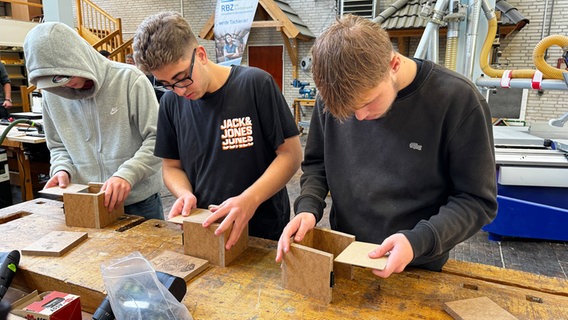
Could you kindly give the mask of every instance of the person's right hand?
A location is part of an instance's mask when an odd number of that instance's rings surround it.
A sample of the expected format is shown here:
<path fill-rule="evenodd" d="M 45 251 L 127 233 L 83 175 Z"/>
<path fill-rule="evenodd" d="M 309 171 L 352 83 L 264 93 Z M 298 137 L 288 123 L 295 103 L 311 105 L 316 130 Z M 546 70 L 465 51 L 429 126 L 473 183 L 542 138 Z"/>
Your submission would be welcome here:
<path fill-rule="evenodd" d="M 194 194 L 190 192 L 188 192 L 178 197 L 170 210 L 168 216 L 168 220 L 178 215 L 187 216 L 190 214 L 192 209 L 196 208 L 197 200 Z"/>
<path fill-rule="evenodd" d="M 62 188 L 66 188 L 69 184 L 70 183 L 70 179 L 69 175 L 66 171 L 62 170 L 57 172 L 47 181 L 47 182 L 44 187 L 44 189 L 45 189 L 58 186 Z"/>
<path fill-rule="evenodd" d="M 302 241 L 308 231 L 312 230 L 315 226 L 317 221 L 313 213 L 303 212 L 295 216 L 287 225 L 284 229 L 278 243 L 277 249 L 276 262 L 281 262 L 285 253 L 289 252 L 290 246 L 290 240 L 293 235 L 294 237 L 294 242 L 298 242 Z"/>

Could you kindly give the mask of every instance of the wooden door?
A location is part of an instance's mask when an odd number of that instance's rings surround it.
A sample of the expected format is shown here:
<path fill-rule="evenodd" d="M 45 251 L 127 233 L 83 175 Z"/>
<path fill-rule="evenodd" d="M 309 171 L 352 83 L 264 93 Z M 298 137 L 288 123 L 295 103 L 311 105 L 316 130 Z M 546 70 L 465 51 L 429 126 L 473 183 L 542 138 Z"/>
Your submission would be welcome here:
<path fill-rule="evenodd" d="M 270 73 L 282 92 L 283 74 L 283 46 L 248 46 L 248 60 L 249 66 L 252 66 L 260 68 Z"/>

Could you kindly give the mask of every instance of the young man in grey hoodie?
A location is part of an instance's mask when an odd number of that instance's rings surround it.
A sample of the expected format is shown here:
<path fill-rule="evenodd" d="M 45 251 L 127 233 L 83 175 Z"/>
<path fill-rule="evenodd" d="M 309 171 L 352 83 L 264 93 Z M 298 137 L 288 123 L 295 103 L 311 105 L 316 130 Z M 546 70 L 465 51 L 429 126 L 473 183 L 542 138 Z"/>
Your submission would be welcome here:
<path fill-rule="evenodd" d="M 153 155 L 155 145 L 158 103 L 151 85 L 144 74 L 134 66 L 109 60 L 102 56 L 74 30 L 62 23 L 53 22 L 40 24 L 32 29 L 26 37 L 24 45 L 29 81 L 43 91 L 43 121 L 51 157 L 50 179 L 44 188 L 57 186 L 66 187 L 70 182 L 84 184 L 91 182 L 104 182 L 102 189 L 105 193 L 105 206 L 112 211 L 119 203 L 124 203 L 126 213 L 151 218 L 163 219 L 163 209 L 159 193 L 162 186 L 160 159 Z"/>

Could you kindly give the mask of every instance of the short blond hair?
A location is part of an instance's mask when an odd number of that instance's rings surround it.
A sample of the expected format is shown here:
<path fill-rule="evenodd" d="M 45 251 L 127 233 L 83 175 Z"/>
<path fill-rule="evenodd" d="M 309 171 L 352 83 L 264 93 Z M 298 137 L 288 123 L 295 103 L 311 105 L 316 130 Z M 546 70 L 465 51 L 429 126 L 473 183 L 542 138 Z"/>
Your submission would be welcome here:
<path fill-rule="evenodd" d="M 352 116 L 356 109 L 358 100 L 362 93 L 375 87 L 386 77 L 390 69 L 390 62 L 394 50 L 388 34 L 380 25 L 365 18 L 353 15 L 344 15 L 330 26 L 316 39 L 312 49 L 312 71 L 315 84 L 321 97 L 325 103 L 325 110 L 329 112 L 339 120 L 344 120 Z"/>
<path fill-rule="evenodd" d="M 143 22 L 139 25 L 133 38 L 134 59 L 141 70 L 147 73 L 157 70 L 169 64 L 176 63 L 181 59 L 192 53 L 191 48 L 198 45 L 197 40 L 188 22 L 178 12 L 161 12 L 145 18 Z"/>

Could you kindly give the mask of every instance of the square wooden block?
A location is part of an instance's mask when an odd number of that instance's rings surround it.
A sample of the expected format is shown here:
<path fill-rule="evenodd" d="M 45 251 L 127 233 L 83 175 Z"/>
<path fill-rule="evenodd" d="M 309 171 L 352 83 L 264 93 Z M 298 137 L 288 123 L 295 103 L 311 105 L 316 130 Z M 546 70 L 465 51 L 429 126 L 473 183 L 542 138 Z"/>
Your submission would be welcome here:
<path fill-rule="evenodd" d="M 120 216 L 124 215 L 124 207 L 122 203 L 110 213 L 104 205 L 104 192 L 100 191 L 102 184 L 98 183 L 89 183 L 88 188 L 78 192 L 67 192 L 63 193 L 64 211 L 65 215 L 66 225 L 72 227 L 102 228 L 115 222 Z"/>
<path fill-rule="evenodd" d="M 242 252 L 246 250 L 248 246 L 248 225 L 243 231 L 238 241 L 230 250 L 226 250 L 225 246 L 230 234 L 232 228 L 230 228 L 221 235 L 217 237 L 214 233 L 220 224 L 218 222 L 211 224 L 207 229 L 202 226 L 203 221 L 212 213 L 209 210 L 201 209 L 192 210 L 192 214 L 183 219 L 184 249 L 184 254 L 207 260 L 212 264 L 223 267 L 228 265 L 239 256 Z"/>
<path fill-rule="evenodd" d="M 307 234 L 301 242 L 291 244 L 289 252 L 284 255 L 282 266 L 282 279 L 283 287 L 289 290 L 294 291 L 327 303 L 332 302 L 332 288 L 334 284 L 334 278 L 337 277 L 352 279 L 352 266 L 340 263 L 334 263 L 334 256 L 338 255 L 355 240 L 355 236 L 327 229 L 315 228 Z"/>

